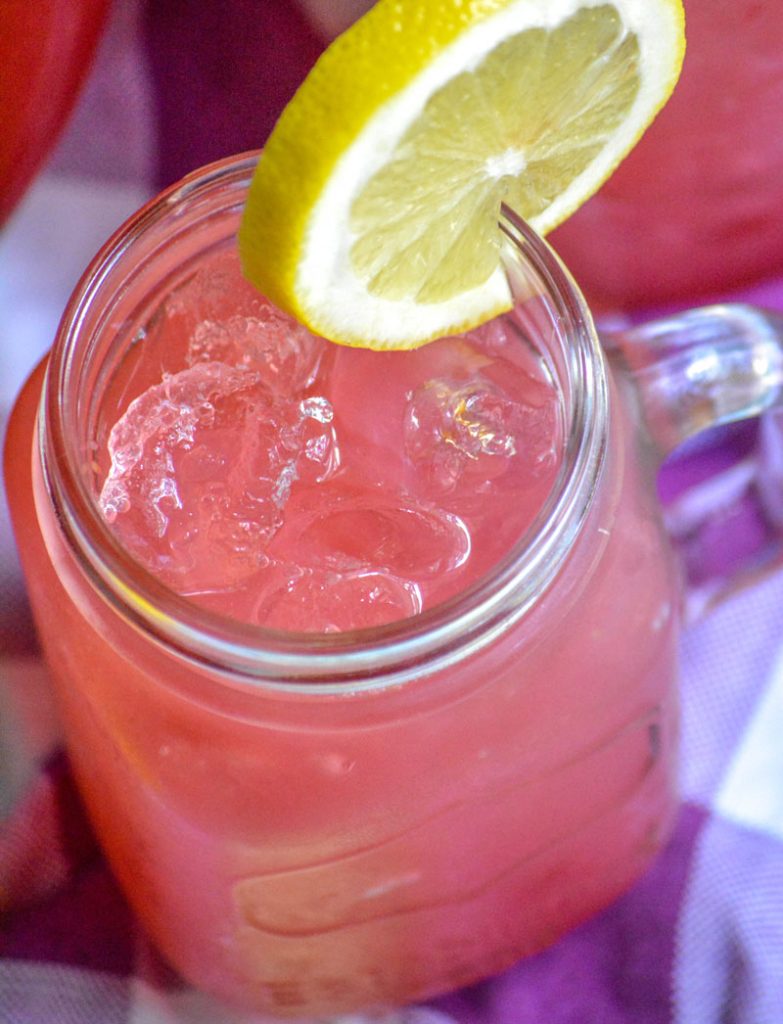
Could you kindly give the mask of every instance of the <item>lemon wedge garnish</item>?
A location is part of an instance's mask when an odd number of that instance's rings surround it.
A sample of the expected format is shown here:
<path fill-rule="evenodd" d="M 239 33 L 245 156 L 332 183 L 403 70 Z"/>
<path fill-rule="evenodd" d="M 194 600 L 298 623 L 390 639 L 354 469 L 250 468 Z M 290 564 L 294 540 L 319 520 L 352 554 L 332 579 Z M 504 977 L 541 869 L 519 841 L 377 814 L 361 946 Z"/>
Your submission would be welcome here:
<path fill-rule="evenodd" d="M 411 348 L 435 337 L 466 330 L 510 307 L 512 297 L 501 260 L 500 205 L 504 202 L 544 235 L 593 194 L 642 134 L 675 86 L 684 53 L 683 11 L 677 0 L 381 0 L 327 49 L 282 114 L 258 163 L 240 228 L 239 241 L 245 274 L 263 293 L 317 333 L 341 343 L 379 349 Z"/>

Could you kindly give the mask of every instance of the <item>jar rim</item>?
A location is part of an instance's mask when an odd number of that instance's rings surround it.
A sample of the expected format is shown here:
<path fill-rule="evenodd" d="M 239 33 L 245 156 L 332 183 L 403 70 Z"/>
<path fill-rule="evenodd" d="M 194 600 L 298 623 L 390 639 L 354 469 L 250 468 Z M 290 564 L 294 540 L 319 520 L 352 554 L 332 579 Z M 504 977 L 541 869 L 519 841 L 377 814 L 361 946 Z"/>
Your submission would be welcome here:
<path fill-rule="evenodd" d="M 285 632 L 228 619 L 173 592 L 124 551 L 99 512 L 83 472 L 79 441 L 80 386 L 92 333 L 106 326 L 105 320 L 93 329 L 90 318 L 123 281 L 123 267 L 133 265 L 135 249 L 151 230 L 169 222 L 187 227 L 186 212 L 218 196 L 226 212 L 242 203 L 259 154 L 250 151 L 198 169 L 151 200 L 114 233 L 87 267 L 65 310 L 50 357 L 41 402 L 38 434 L 44 480 L 62 533 L 89 583 L 124 621 L 176 655 L 239 683 L 294 693 L 346 694 L 388 688 L 446 667 L 474 653 L 527 614 L 556 577 L 584 523 L 603 469 L 608 429 L 608 384 L 598 338 L 583 296 L 551 248 L 505 206 L 499 219 L 507 257 L 526 261 L 546 289 L 554 317 L 568 336 L 562 355 L 571 385 L 563 459 L 555 484 L 532 526 L 498 563 L 470 588 L 422 613 L 381 626 L 328 634 Z"/>

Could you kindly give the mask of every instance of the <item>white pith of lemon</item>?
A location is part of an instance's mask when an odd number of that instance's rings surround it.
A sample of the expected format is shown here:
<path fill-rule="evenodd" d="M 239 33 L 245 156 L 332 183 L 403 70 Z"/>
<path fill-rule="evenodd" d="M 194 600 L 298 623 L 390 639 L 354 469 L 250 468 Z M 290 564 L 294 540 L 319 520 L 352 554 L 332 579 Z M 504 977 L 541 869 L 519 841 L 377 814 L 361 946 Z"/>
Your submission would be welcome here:
<path fill-rule="evenodd" d="M 340 343 L 377 348 L 410 348 L 444 334 L 466 330 L 508 308 L 512 298 L 500 255 L 499 209 L 504 201 L 544 235 L 595 192 L 646 128 L 675 86 L 684 53 L 683 15 L 680 0 L 381 0 L 325 52 L 281 117 L 258 163 L 240 230 L 240 248 L 246 275 L 273 301 L 318 333 Z"/>

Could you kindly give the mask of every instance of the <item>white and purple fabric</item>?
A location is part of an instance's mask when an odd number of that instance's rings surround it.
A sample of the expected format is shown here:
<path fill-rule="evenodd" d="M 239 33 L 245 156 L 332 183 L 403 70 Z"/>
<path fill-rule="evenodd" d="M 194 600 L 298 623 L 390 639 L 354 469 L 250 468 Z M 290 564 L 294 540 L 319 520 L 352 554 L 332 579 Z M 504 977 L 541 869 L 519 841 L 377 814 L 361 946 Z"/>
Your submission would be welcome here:
<path fill-rule="evenodd" d="M 389 1024 L 783 1024 L 783 570 L 770 563 L 714 607 L 709 598 L 734 557 L 766 551 L 776 532 L 755 501 L 760 441 L 757 425 L 744 425 L 697 445 L 665 469 L 661 490 L 690 575 L 704 597 L 702 610 L 685 632 L 682 645 L 683 742 L 682 809 L 674 838 L 645 877 L 618 903 L 547 951 L 480 985 L 383 1019 Z M 292 0 L 116 0 L 91 76 L 57 149 L 0 237 L 0 434 L 23 379 L 51 342 L 61 310 L 82 269 L 107 235 L 158 189 L 212 159 L 258 146 L 324 43 Z M 4 502 L 0 499 L 0 1023 L 5 1024 L 269 1024 L 268 1018 L 229 1013 L 181 984 L 156 957 L 129 910 L 98 849 L 74 789 L 25 602 Z M 779 277 L 733 296 L 783 311 L 783 267 Z M 777 434 L 771 430 L 765 458 L 773 464 Z M 370 1024 L 356 1015 L 341 1024 Z"/>

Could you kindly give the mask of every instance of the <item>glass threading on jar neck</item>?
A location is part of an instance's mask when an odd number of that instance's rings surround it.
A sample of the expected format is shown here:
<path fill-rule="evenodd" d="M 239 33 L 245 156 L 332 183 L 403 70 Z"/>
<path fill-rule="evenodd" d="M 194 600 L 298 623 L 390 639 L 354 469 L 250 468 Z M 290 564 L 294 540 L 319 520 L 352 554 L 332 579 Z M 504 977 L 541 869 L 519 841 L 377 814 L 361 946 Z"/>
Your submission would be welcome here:
<path fill-rule="evenodd" d="M 353 694 L 401 684 L 452 665 L 491 643 L 530 610 L 557 576 L 582 527 L 600 480 L 608 430 L 607 374 L 589 313 L 571 278 L 545 243 L 508 209 L 501 216 L 503 255 L 512 288 L 517 295 L 537 295 L 546 314 L 547 345 L 563 397 L 566 444 L 557 481 L 531 527 L 495 568 L 462 594 L 418 615 L 379 627 L 329 634 L 283 632 L 232 620 L 211 612 L 175 593 L 142 568 L 122 547 L 98 511 L 89 470 L 96 396 L 119 354 L 134 340 L 122 332 L 133 297 L 160 282 L 159 263 L 196 259 L 202 249 L 235 230 L 257 155 L 243 154 L 199 170 L 145 206 L 111 238 L 89 266 L 66 308 L 49 362 L 39 418 L 39 449 L 48 493 L 66 542 L 90 585 L 114 611 L 151 642 L 182 658 L 240 684 L 292 693 Z"/>

